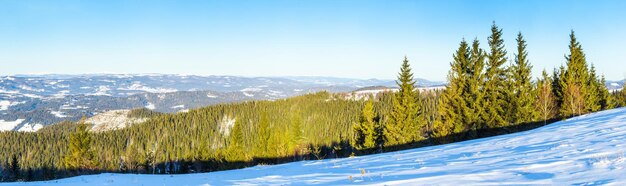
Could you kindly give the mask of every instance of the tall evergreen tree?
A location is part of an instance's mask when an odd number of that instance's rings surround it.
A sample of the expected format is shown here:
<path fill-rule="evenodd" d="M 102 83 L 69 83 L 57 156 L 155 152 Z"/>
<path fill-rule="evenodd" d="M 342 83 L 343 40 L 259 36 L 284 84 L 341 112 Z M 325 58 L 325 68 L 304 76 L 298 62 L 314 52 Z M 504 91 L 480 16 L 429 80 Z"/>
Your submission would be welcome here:
<path fill-rule="evenodd" d="M 65 167 L 70 170 L 83 171 L 90 170 L 94 169 L 97 164 L 94 160 L 94 154 L 91 148 L 93 141 L 92 135 L 88 132 L 88 126 L 85 122 L 85 118 L 83 118 L 76 127 L 75 131 L 70 134 L 69 139 L 69 146 L 68 153 L 65 155 L 64 160 Z"/>
<path fill-rule="evenodd" d="M 354 132 L 354 146 L 358 149 L 363 149 L 374 148 L 376 144 L 376 136 L 377 138 L 376 129 L 377 117 L 374 108 L 373 98 L 370 98 L 365 104 L 360 116 L 359 123 L 355 124 L 353 128 Z"/>
<path fill-rule="evenodd" d="M 18 160 L 18 156 L 14 154 L 13 155 L 11 159 L 10 170 L 11 170 L 12 178 L 10 178 L 14 181 L 17 181 L 21 179 L 21 169 Z"/>
<path fill-rule="evenodd" d="M 467 106 L 460 114 L 467 125 L 466 130 L 474 131 L 471 134 L 476 135 L 475 131 L 487 127 L 481 117 L 484 115 L 484 96 L 483 91 L 484 79 L 485 53 L 480 47 L 479 39 L 475 39 L 472 44 L 468 63 L 464 71 L 464 79 L 462 96 L 464 99 Z"/>
<path fill-rule="evenodd" d="M 506 56 L 507 52 L 504 48 L 504 41 L 502 37 L 502 30 L 497 27 L 494 22 L 491 28 L 491 35 L 488 39 L 488 43 L 490 48 L 490 52 L 488 55 L 488 59 L 486 73 L 486 81 L 484 89 L 485 91 L 485 113 L 483 119 L 489 127 L 497 127 L 506 126 L 508 123 L 508 119 L 504 117 L 507 113 L 508 109 L 507 106 L 509 102 L 507 101 L 508 93 L 506 85 L 506 79 L 507 73 L 506 69 L 502 66 L 507 60 Z"/>
<path fill-rule="evenodd" d="M 268 115 L 266 112 L 262 112 L 260 115 L 259 121 L 257 126 L 256 131 L 258 137 L 255 142 L 255 149 L 257 150 L 256 154 L 262 157 L 264 157 L 268 155 L 268 151 L 269 151 L 268 145 L 271 145 L 267 142 L 269 141 L 271 136 L 270 135 L 271 130 L 270 129 L 270 124 L 269 120 Z"/>
<path fill-rule="evenodd" d="M 228 147 L 229 153 L 227 161 L 248 161 L 250 157 L 247 156 L 246 150 L 244 142 L 243 125 L 239 120 L 236 120 L 229 137 L 230 139 L 230 143 Z"/>
<path fill-rule="evenodd" d="M 415 86 L 415 81 L 408 62 L 408 59 L 405 57 L 396 83 L 400 88 L 398 92 L 394 94 L 393 105 L 393 109 L 391 115 L 391 123 L 385 125 L 384 135 L 385 137 L 385 145 L 390 146 L 404 144 L 421 140 L 424 138 L 421 130 L 422 128 L 423 122 L 419 120 L 419 92 Z"/>
<path fill-rule="evenodd" d="M 580 44 L 577 40 L 573 30 L 570 35 L 569 54 L 565 57 L 567 62 L 567 68 L 565 72 L 565 77 L 561 78 L 562 83 L 560 83 L 562 88 L 562 93 L 563 98 L 560 110 L 560 114 L 562 117 L 566 117 L 578 115 L 585 113 L 586 109 L 592 108 L 592 103 L 586 101 L 589 97 L 588 80 L 589 82 L 589 73 L 584 53 Z"/>
<path fill-rule="evenodd" d="M 517 124 L 517 123 L 528 122 L 534 120 L 536 113 L 533 104 L 535 97 L 533 87 L 531 80 L 531 74 L 532 66 L 527 59 L 526 42 L 521 33 L 518 33 L 516 41 L 517 41 L 517 52 L 515 56 L 515 61 L 511 67 L 511 76 L 512 86 L 510 87 L 513 95 L 510 103 L 512 115 L 510 122 Z"/>
<path fill-rule="evenodd" d="M 605 84 L 606 84 L 606 80 L 604 75 L 603 74 L 597 86 L 595 87 L 599 90 L 596 91 L 599 93 L 599 98 L 600 110 L 602 110 L 611 109 L 615 107 L 613 98 L 612 97 L 608 89 Z"/>
<path fill-rule="evenodd" d="M 595 67 L 592 63 L 589 73 L 589 78 L 588 78 L 586 87 L 588 87 L 586 100 L 585 101 L 585 108 L 587 112 L 594 112 L 599 111 L 602 107 L 600 103 L 602 94 L 601 96 L 602 87 L 604 87 L 604 86 L 600 81 L 596 73 Z"/>
<path fill-rule="evenodd" d="M 453 140 L 450 136 L 455 133 L 460 133 L 466 130 L 465 122 L 461 111 L 468 110 L 466 100 L 462 96 L 465 83 L 467 67 L 469 66 L 469 60 L 471 55 L 468 43 L 464 40 L 462 40 L 457 50 L 453 55 L 453 62 L 450 63 L 451 68 L 447 76 L 448 82 L 445 91 L 444 89 L 439 100 L 438 109 L 438 119 L 433 124 L 433 137 L 440 143 L 447 143 Z"/>
<path fill-rule="evenodd" d="M 559 68 L 554 68 L 553 74 L 552 78 L 553 78 L 552 82 L 552 86 L 553 94 L 555 97 L 555 99 L 557 110 L 560 110 L 561 106 L 563 103 L 563 88 L 565 84 L 564 82 L 565 78 L 565 68 L 562 64 Z"/>

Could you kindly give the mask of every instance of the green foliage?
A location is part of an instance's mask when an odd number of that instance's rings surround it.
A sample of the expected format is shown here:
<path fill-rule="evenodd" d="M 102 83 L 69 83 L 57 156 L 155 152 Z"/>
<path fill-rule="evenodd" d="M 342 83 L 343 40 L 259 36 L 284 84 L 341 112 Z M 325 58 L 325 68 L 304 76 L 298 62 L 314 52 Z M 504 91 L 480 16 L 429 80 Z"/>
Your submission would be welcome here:
<path fill-rule="evenodd" d="M 599 111 L 602 107 L 600 103 L 601 101 L 602 92 L 601 91 L 605 85 L 600 82 L 600 78 L 599 80 L 594 66 L 592 63 L 589 73 L 589 78 L 586 86 L 590 90 L 587 90 L 587 96 L 585 100 L 585 106 L 586 112 L 594 112 Z"/>
<path fill-rule="evenodd" d="M 79 123 L 76 128 L 74 132 L 69 135 L 69 150 L 63 159 L 65 167 L 70 170 L 75 170 L 79 171 L 91 170 L 96 167 L 96 162 L 92 159 L 94 159 L 94 154 L 91 148 L 93 141 L 92 134 L 88 130 L 88 125 L 84 121 L 84 117 Z"/>
<path fill-rule="evenodd" d="M 610 94 L 609 90 L 605 87 L 606 81 L 604 75 L 602 75 L 601 79 L 594 84 L 596 84 L 595 86 L 597 90 L 599 100 L 600 110 L 605 110 L 615 108 L 615 104 L 613 98 Z"/>
<path fill-rule="evenodd" d="M 511 81 L 510 91 L 512 95 L 510 103 L 511 108 L 509 110 L 512 115 L 509 122 L 516 124 L 524 122 L 534 121 L 537 116 L 537 112 L 533 106 L 536 97 L 531 80 L 531 74 L 532 66 L 527 59 L 526 42 L 521 33 L 518 33 L 517 40 L 517 52 L 515 56 L 515 61 L 511 67 L 510 71 L 512 75 Z"/>
<path fill-rule="evenodd" d="M 359 150 L 366 149 L 370 149 L 376 147 L 377 143 L 376 140 L 380 135 L 376 129 L 379 122 L 375 112 L 374 107 L 373 98 L 370 98 L 365 104 L 361 113 L 361 116 L 358 123 L 353 126 L 354 134 L 354 142 L 353 146 Z"/>
<path fill-rule="evenodd" d="M 552 89 L 553 87 L 552 79 L 544 69 L 541 78 L 537 80 L 537 95 L 535 101 L 535 109 L 539 114 L 540 118 L 545 122 L 549 119 L 556 117 L 557 111 L 557 106 L 556 98 Z"/>
<path fill-rule="evenodd" d="M 127 113 L 127 117 L 132 118 L 148 118 L 155 117 L 163 114 L 146 108 L 138 108 L 140 109 L 135 109 L 129 110 L 131 111 Z"/>
<path fill-rule="evenodd" d="M 393 109 L 391 115 L 391 122 L 386 124 L 384 129 L 385 145 L 388 146 L 398 145 L 423 140 L 424 138 L 422 130 L 424 123 L 420 118 L 419 91 L 415 87 L 415 83 L 411 69 L 408 63 L 408 60 L 405 56 L 398 78 L 396 82 L 400 88 L 398 92 L 394 94 L 393 105 Z"/>
<path fill-rule="evenodd" d="M 470 110 L 467 106 L 467 99 L 464 99 L 464 90 L 470 90 L 469 86 L 466 86 L 469 72 L 471 54 L 469 46 L 464 39 L 460 44 L 458 49 L 453 56 L 454 60 L 451 64 L 451 69 L 448 75 L 448 85 L 441 95 L 440 102 L 438 105 L 438 114 L 439 118 L 433 123 L 433 132 L 432 136 L 440 140 L 439 143 L 446 143 L 454 140 L 446 138 L 455 133 L 459 133 L 467 130 L 467 127 L 463 117 L 464 113 Z"/>
<path fill-rule="evenodd" d="M 494 23 L 491 28 L 491 35 L 488 39 L 488 43 L 490 48 L 490 52 L 488 55 L 488 62 L 485 76 L 486 80 L 484 89 L 485 95 L 485 105 L 490 105 L 484 108 L 486 109 L 483 119 L 489 127 L 500 127 L 508 125 L 509 118 L 505 118 L 509 114 L 507 106 L 509 102 L 508 98 L 510 93 L 506 86 L 507 70 L 502 66 L 507 60 L 506 56 L 507 52 L 504 48 L 504 41 L 502 38 L 502 29 L 499 29 Z"/>
<path fill-rule="evenodd" d="M 593 103 L 584 101 L 591 96 L 590 95 L 587 88 L 588 87 L 589 75 L 588 69 L 584 53 L 580 44 L 576 39 L 573 30 L 570 35 L 570 43 L 569 48 L 570 54 L 566 55 L 567 68 L 564 72 L 565 76 L 560 78 L 561 83 L 559 83 L 561 87 L 560 89 L 562 97 L 562 101 L 560 111 L 560 115 L 563 117 L 567 117 L 584 114 L 587 108 L 589 110 Z"/>

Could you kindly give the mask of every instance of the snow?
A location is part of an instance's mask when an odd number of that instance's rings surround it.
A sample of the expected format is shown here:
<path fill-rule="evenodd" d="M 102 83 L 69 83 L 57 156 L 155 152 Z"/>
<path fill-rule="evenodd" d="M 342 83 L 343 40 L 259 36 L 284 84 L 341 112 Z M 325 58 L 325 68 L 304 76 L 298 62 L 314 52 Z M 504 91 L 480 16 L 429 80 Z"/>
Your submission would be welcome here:
<path fill-rule="evenodd" d="M 27 123 L 26 124 L 22 126 L 22 127 L 18 129 L 18 131 L 23 132 L 35 132 L 41 129 L 42 127 L 43 129 L 43 125 L 41 124 L 35 123 L 31 124 Z"/>
<path fill-rule="evenodd" d="M 249 87 L 247 88 L 242 89 L 239 91 L 244 92 L 258 92 L 263 90 L 261 88 L 253 87 Z"/>
<path fill-rule="evenodd" d="M 183 108 L 186 106 L 184 105 L 178 105 L 170 107 L 173 109 L 179 108 Z"/>
<path fill-rule="evenodd" d="M 43 89 L 38 89 L 25 85 L 19 85 L 18 88 L 29 91 L 38 92 L 42 92 L 45 90 Z"/>
<path fill-rule="evenodd" d="M 105 96 L 109 96 L 111 95 L 107 92 L 111 90 L 108 86 L 99 86 L 95 91 L 94 93 L 88 94 L 87 95 Z"/>
<path fill-rule="evenodd" d="M 222 135 L 227 136 L 229 135 L 231 129 L 235 124 L 236 120 L 237 119 L 226 116 L 224 116 L 219 124 L 219 131 Z"/>
<path fill-rule="evenodd" d="M 207 93 L 207 97 L 210 98 L 217 98 L 218 96 L 211 94 L 212 93 Z"/>
<path fill-rule="evenodd" d="M 251 94 L 246 92 L 242 92 L 245 96 L 249 97 L 253 97 L 254 95 L 255 94 Z"/>
<path fill-rule="evenodd" d="M 619 84 L 614 82 L 614 83 L 609 84 L 612 86 L 619 86 Z"/>
<path fill-rule="evenodd" d="M 70 91 L 68 90 L 64 90 L 60 91 L 53 95 L 54 98 L 62 98 L 66 96 L 67 95 L 69 95 Z"/>
<path fill-rule="evenodd" d="M 156 109 L 156 107 L 153 103 L 149 102 L 148 103 L 145 107 L 146 108 L 152 110 Z"/>
<path fill-rule="evenodd" d="M 12 130 L 18 125 L 24 121 L 26 119 L 18 119 L 14 121 L 10 121 L 0 120 L 0 132 L 3 131 L 8 131 Z"/>
<path fill-rule="evenodd" d="M 6 100 L 1 100 L 0 103 L 0 110 L 7 110 L 8 108 L 11 104 L 11 102 Z"/>
<path fill-rule="evenodd" d="M 132 85 L 126 88 L 118 88 L 118 90 L 129 90 L 142 91 L 152 93 L 169 93 L 178 91 L 177 89 L 165 88 L 157 88 L 147 87 L 143 85 L 139 82 L 134 82 Z"/>
<path fill-rule="evenodd" d="M 22 183 L 3 183 L 7 185 L 193 185 L 356 185 L 579 185 L 626 185 L 626 111 L 626 107 L 581 116 L 529 131 L 444 145 L 350 158 L 304 161 L 278 165 L 249 167 L 244 169 L 206 173 L 170 175 L 104 174 L 82 176 L 50 181 Z"/>
<path fill-rule="evenodd" d="M 51 111 L 49 112 L 59 118 L 63 118 L 68 116 L 66 115 L 64 115 L 64 113 L 60 111 Z"/>

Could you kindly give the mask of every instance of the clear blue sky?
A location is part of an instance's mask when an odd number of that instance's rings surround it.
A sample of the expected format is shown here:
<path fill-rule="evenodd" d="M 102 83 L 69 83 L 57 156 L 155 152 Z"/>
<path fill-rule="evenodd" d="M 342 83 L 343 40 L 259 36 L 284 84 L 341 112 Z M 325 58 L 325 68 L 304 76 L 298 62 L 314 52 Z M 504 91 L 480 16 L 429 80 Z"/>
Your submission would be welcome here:
<path fill-rule="evenodd" d="M 485 48 L 490 26 L 494 20 L 503 29 L 509 57 L 513 56 L 515 35 L 520 30 L 527 39 L 530 59 L 536 77 L 544 67 L 550 69 L 564 63 L 570 29 L 574 29 L 587 55 L 588 61 L 595 64 L 599 72 L 605 74 L 608 79 L 622 79 L 626 74 L 626 1 L 578 1 L 574 0 L 558 1 L 532 0 L 516 1 L 421 1 L 307 0 L 285 1 L 191 1 L 150 1 L 134 0 L 120 1 L 110 0 L 102 1 L 0 0 L 0 75 L 55 73 L 71 74 L 94 73 L 170 73 L 212 75 L 273 76 L 294 75 L 308 75 L 365 78 L 395 78 L 404 55 L 408 56 L 416 76 L 433 80 L 445 80 L 452 55 L 462 37 L 471 40 L 477 37 Z"/>

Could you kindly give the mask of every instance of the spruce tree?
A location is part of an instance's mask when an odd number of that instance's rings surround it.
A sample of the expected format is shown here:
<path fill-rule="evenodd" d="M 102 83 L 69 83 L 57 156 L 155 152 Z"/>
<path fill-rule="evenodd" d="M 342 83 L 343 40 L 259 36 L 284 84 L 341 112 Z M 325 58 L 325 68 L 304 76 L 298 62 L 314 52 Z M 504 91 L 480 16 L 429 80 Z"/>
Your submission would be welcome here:
<path fill-rule="evenodd" d="M 588 87 L 587 93 L 587 97 L 585 101 L 585 108 L 587 112 L 594 112 L 599 111 L 602 107 L 600 103 L 601 101 L 601 91 L 604 86 L 600 83 L 600 79 L 598 77 L 596 73 L 595 67 L 592 63 L 590 70 L 589 78 L 588 78 L 586 87 Z"/>
<path fill-rule="evenodd" d="M 535 119 L 536 112 L 533 107 L 534 97 L 535 99 L 533 87 L 531 80 L 531 74 L 532 66 L 527 59 L 526 42 L 521 33 L 518 33 L 516 41 L 517 41 L 517 52 L 515 56 L 515 61 L 511 67 L 511 76 L 512 86 L 510 87 L 513 95 L 510 104 L 513 107 L 509 110 L 513 113 L 510 122 L 515 124 L 525 122 L 529 122 Z"/>
<path fill-rule="evenodd" d="M 625 78 L 622 89 L 618 95 L 619 105 L 622 107 L 626 106 L 626 80 Z"/>
<path fill-rule="evenodd" d="M 502 30 L 497 27 L 494 22 L 491 28 L 491 35 L 488 39 L 488 43 L 490 48 L 490 52 L 488 55 L 488 59 L 486 73 L 486 81 L 484 89 L 485 91 L 485 114 L 483 118 L 487 125 L 492 128 L 506 126 L 508 123 L 508 119 L 503 116 L 507 115 L 508 108 L 507 93 L 506 81 L 507 71 L 502 66 L 507 60 L 506 56 L 507 52 L 504 48 L 504 41 L 502 38 Z"/>
<path fill-rule="evenodd" d="M 375 114 L 374 107 L 373 98 L 370 98 L 365 104 L 362 111 L 360 116 L 359 123 L 355 124 L 353 128 L 354 132 L 354 146 L 359 150 L 363 149 L 367 149 L 375 147 L 376 143 L 376 131 L 375 129 L 377 121 L 376 112 Z"/>
<path fill-rule="evenodd" d="M 466 101 L 462 96 L 463 90 L 465 86 L 466 72 L 468 65 L 469 67 L 470 49 L 468 43 L 464 40 L 462 40 L 457 50 L 453 56 L 454 61 L 450 63 L 451 68 L 447 76 L 448 82 L 439 99 L 437 113 L 438 111 L 438 119 L 433 124 L 433 132 L 432 136 L 440 143 L 448 143 L 454 140 L 451 136 L 452 134 L 464 132 L 467 127 L 464 122 L 464 118 L 462 116 L 462 111 L 468 111 Z"/>
<path fill-rule="evenodd" d="M 268 115 L 266 112 L 262 112 L 260 115 L 259 121 L 256 129 L 256 133 L 258 137 L 255 143 L 256 155 L 263 157 L 267 156 L 269 148 L 268 149 L 269 141 L 271 136 L 270 135 L 271 131 L 269 127 L 270 123 L 269 120 Z"/>
<path fill-rule="evenodd" d="M 393 105 L 393 109 L 391 115 L 391 122 L 385 125 L 384 135 L 385 137 L 385 145 L 389 146 L 405 144 L 417 141 L 422 140 L 423 136 L 421 130 L 423 122 L 419 121 L 419 98 L 418 100 L 419 91 L 415 89 L 415 83 L 407 58 L 405 57 L 396 83 L 400 87 L 398 92 L 394 94 Z"/>
<path fill-rule="evenodd" d="M 91 148 L 93 141 L 92 135 L 88 132 L 88 126 L 85 122 L 85 117 L 77 124 L 75 131 L 70 134 L 69 139 L 69 146 L 68 153 L 65 155 L 64 160 L 65 167 L 70 170 L 74 170 L 80 172 L 93 169 L 95 168 L 96 164 L 94 160 L 94 154 Z"/>
<path fill-rule="evenodd" d="M 611 96 L 609 91 L 605 85 L 606 83 L 605 77 L 603 74 L 599 82 L 597 83 L 596 88 L 598 89 L 597 91 L 599 94 L 599 103 L 601 108 L 599 109 L 604 110 L 611 109 L 615 107 L 613 98 Z"/>
<path fill-rule="evenodd" d="M 553 78 L 552 82 L 552 86 L 553 94 L 555 97 L 555 99 L 557 110 L 560 110 L 561 106 L 563 103 L 563 91 L 565 75 L 565 68 L 562 64 L 559 68 L 554 68 L 553 74 L 552 77 Z"/>
<path fill-rule="evenodd" d="M 11 159 L 10 170 L 11 170 L 12 178 L 13 181 L 19 181 L 21 178 L 21 169 L 18 160 L 18 156 L 14 154 Z"/>
<path fill-rule="evenodd" d="M 247 155 L 244 142 L 243 126 L 241 122 L 238 120 L 236 120 L 229 137 L 230 139 L 230 143 L 228 148 L 229 154 L 227 161 L 233 161 L 231 162 L 240 161 L 246 161 L 250 159 Z"/>
<path fill-rule="evenodd" d="M 465 109 L 460 112 L 465 124 L 467 125 L 466 130 L 473 131 L 472 135 L 476 135 L 475 131 L 486 127 L 481 117 L 484 115 L 484 96 L 483 91 L 484 79 L 485 53 L 480 47 L 479 40 L 475 39 L 472 44 L 468 63 L 464 71 L 465 72 L 464 79 L 462 96 L 467 107 L 461 107 Z"/>
<path fill-rule="evenodd" d="M 569 54 L 566 56 L 567 68 L 565 72 L 565 77 L 561 78 L 562 83 L 560 83 L 562 88 L 562 93 L 563 98 L 560 110 L 560 115 L 563 117 L 568 117 L 578 115 L 585 113 L 586 109 L 590 109 L 592 107 L 593 103 L 586 101 L 589 97 L 588 80 L 589 82 L 589 73 L 584 53 L 580 44 L 577 40 L 573 30 L 570 35 Z"/>

